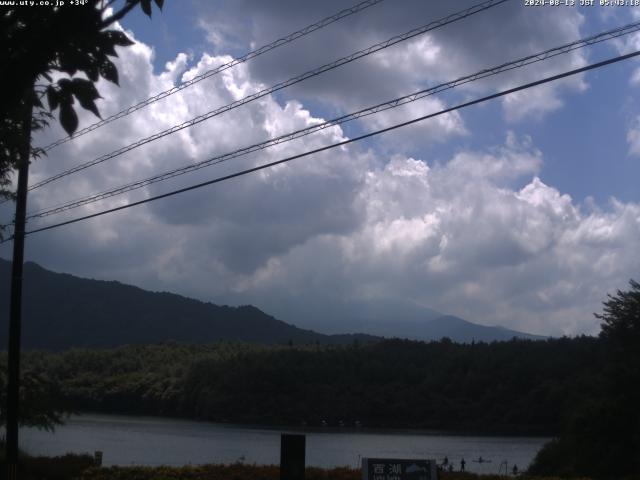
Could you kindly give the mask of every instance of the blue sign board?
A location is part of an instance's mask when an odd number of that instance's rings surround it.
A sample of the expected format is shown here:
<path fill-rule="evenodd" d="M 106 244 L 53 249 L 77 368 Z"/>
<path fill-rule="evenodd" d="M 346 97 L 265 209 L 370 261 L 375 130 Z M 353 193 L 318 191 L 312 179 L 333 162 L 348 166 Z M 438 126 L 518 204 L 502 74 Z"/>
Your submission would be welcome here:
<path fill-rule="evenodd" d="M 362 470 L 363 480 L 437 480 L 437 470 L 435 460 L 413 459 L 391 459 L 369 458 L 362 458 Z"/>

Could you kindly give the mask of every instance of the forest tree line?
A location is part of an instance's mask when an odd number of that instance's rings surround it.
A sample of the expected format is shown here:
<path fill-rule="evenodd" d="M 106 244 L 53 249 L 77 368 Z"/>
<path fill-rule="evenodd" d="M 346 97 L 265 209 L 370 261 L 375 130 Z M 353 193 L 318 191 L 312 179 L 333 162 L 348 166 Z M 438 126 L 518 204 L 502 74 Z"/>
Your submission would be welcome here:
<path fill-rule="evenodd" d="M 456 344 L 447 339 L 428 343 L 404 340 L 388 340 L 376 343 L 343 346 L 295 345 L 268 346 L 226 343 L 195 345 L 171 343 L 147 346 L 127 346 L 111 349 L 74 349 L 57 353 L 34 351 L 23 354 L 24 378 L 31 378 L 33 395 L 49 396 L 56 405 L 64 405 L 68 410 L 170 416 L 243 423 L 329 426 L 400 427 L 486 433 L 535 434 L 556 434 L 575 405 L 594 394 L 602 381 L 602 343 L 598 338 L 584 337 L 537 341 L 514 340 L 507 342 Z M 26 398 L 26 405 L 41 404 L 37 398 Z"/>

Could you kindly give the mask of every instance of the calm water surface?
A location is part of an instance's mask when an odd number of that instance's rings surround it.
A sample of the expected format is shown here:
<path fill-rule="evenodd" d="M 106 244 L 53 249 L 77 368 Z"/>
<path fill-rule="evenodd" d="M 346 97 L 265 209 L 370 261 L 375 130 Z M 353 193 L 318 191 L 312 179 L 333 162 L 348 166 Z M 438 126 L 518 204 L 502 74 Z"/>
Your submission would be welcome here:
<path fill-rule="evenodd" d="M 242 462 L 253 464 L 279 464 L 280 433 L 306 433 L 306 460 L 308 465 L 324 467 L 345 466 L 359 466 L 361 457 L 434 458 L 441 462 L 446 455 L 458 470 L 461 458 L 465 458 L 467 470 L 482 473 L 497 473 L 502 462 L 507 461 L 510 470 L 514 463 L 521 469 L 526 467 L 547 439 L 538 437 L 503 437 L 459 436 L 443 434 L 400 431 L 384 432 L 362 429 L 357 430 L 333 429 L 284 430 L 210 423 L 206 422 L 148 417 L 86 414 L 71 417 L 53 433 L 27 428 L 21 429 L 20 446 L 31 454 L 59 455 L 69 452 L 86 452 L 103 451 L 105 465 L 174 465 Z M 492 463 L 477 463 L 479 456 Z"/>

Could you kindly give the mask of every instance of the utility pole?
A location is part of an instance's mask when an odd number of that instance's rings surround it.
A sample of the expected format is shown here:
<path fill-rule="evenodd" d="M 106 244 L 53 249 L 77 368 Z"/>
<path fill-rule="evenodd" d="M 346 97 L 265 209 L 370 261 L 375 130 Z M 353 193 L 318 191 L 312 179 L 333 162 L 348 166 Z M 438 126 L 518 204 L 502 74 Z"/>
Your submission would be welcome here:
<path fill-rule="evenodd" d="M 6 480 L 17 480 L 18 455 L 19 401 L 20 376 L 21 324 L 24 247 L 29 164 L 31 151 L 31 130 L 33 99 L 33 84 L 24 93 L 24 110 L 22 121 L 23 144 L 21 148 L 18 169 L 18 175 L 15 216 L 14 221 L 13 250 L 11 282 L 10 315 L 8 349 L 8 375 L 6 429 Z"/>

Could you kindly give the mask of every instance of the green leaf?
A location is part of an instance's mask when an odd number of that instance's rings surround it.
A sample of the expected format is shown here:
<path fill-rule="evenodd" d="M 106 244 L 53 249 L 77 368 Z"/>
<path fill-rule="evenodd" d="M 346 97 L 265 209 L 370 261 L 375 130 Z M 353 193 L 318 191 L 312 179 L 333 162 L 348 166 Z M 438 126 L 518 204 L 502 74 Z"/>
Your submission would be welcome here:
<path fill-rule="evenodd" d="M 60 55 L 59 60 L 60 65 L 59 70 L 71 76 L 75 75 L 78 69 L 76 65 L 72 59 L 69 59 L 69 55 Z"/>
<path fill-rule="evenodd" d="M 94 84 L 90 81 L 84 79 L 76 78 L 72 80 L 72 88 L 75 95 L 78 96 L 78 94 L 82 95 L 89 99 L 94 100 L 101 97 Z"/>
<path fill-rule="evenodd" d="M 74 89 L 71 80 L 67 79 L 62 79 L 58 81 L 59 90 L 55 93 L 57 93 L 57 99 L 59 104 L 67 103 L 72 104 L 74 103 L 73 97 L 73 93 Z"/>
<path fill-rule="evenodd" d="M 52 111 L 56 109 L 58 107 L 59 103 L 59 94 L 57 90 L 52 86 L 48 86 L 47 89 L 47 98 L 49 105 L 50 110 Z"/>
<path fill-rule="evenodd" d="M 113 63 L 109 60 L 106 60 L 101 63 L 100 68 L 100 75 L 107 80 L 119 85 L 119 82 L 117 69 Z"/>
<path fill-rule="evenodd" d="M 152 13 L 151 0 L 141 0 L 140 4 L 143 11 L 147 16 L 151 17 Z"/>
<path fill-rule="evenodd" d="M 114 56 L 118 56 L 115 50 L 115 44 L 108 34 L 110 32 L 101 32 L 101 37 L 98 44 L 95 49 L 104 55 Z"/>
<path fill-rule="evenodd" d="M 88 77 L 92 82 L 97 82 L 99 78 L 101 72 L 100 69 L 96 64 L 91 64 L 93 65 L 88 66 L 86 70 L 84 70 L 84 71 Z"/>
<path fill-rule="evenodd" d="M 103 33 L 105 37 L 112 41 L 113 45 L 120 46 L 125 46 L 123 47 L 134 45 L 134 42 L 127 37 L 123 32 L 114 30 L 110 30 Z"/>
<path fill-rule="evenodd" d="M 101 118 L 97 107 L 95 104 L 94 99 L 101 98 L 93 83 L 87 80 L 81 79 L 73 79 L 72 83 L 73 87 L 73 93 L 80 103 L 82 107 L 90 111 L 100 118 Z"/>
<path fill-rule="evenodd" d="M 68 135 L 72 135 L 77 128 L 78 124 L 78 120 L 77 115 L 72 107 L 70 102 L 68 103 L 65 102 L 60 104 L 60 114 L 59 118 L 62 126 Z"/>
<path fill-rule="evenodd" d="M 71 81 L 68 79 L 61 79 L 57 82 L 59 89 L 56 91 L 58 103 L 63 103 L 71 94 Z M 50 88 L 54 88 L 53 86 Z"/>

